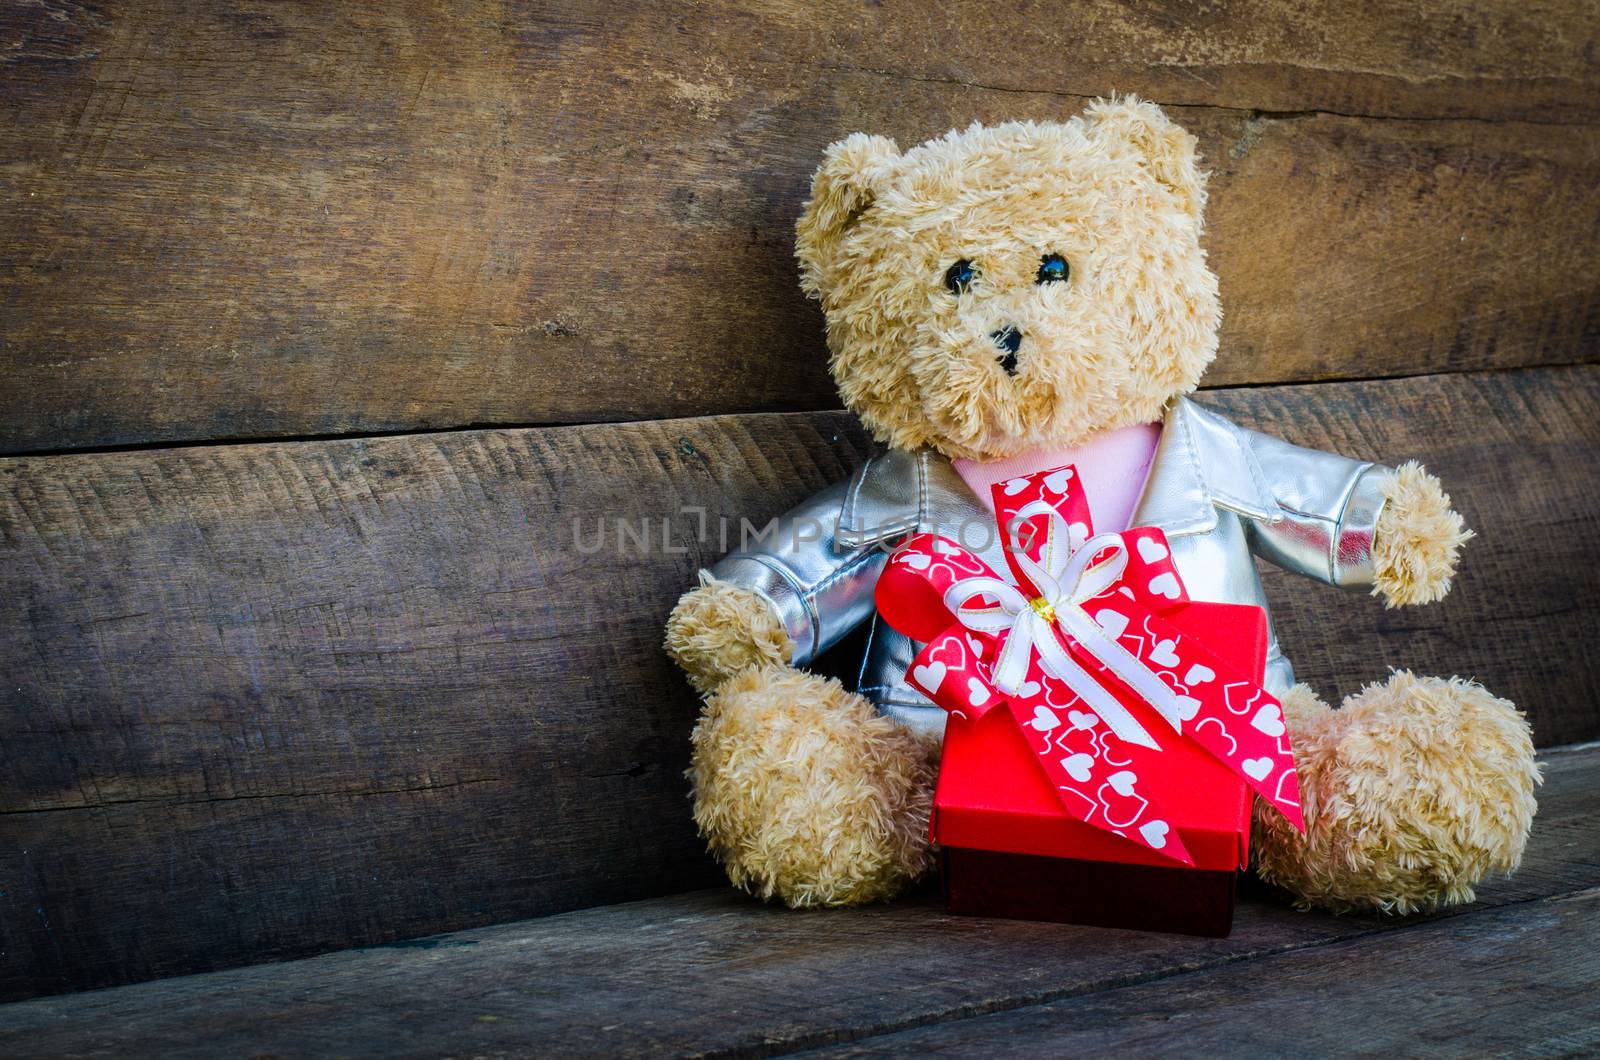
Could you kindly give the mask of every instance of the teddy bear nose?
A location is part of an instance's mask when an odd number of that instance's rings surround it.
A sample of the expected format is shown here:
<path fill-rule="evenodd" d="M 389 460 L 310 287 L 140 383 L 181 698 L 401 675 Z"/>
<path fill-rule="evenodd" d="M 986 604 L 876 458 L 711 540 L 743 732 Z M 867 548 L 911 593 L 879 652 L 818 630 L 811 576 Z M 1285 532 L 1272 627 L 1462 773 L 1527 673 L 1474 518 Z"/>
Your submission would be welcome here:
<path fill-rule="evenodd" d="M 995 344 L 1006 352 L 999 359 L 1001 365 L 1008 375 L 1015 375 L 1017 366 L 1017 354 L 1022 338 L 1022 333 L 1014 326 L 1009 325 L 991 333 L 991 337 Z"/>

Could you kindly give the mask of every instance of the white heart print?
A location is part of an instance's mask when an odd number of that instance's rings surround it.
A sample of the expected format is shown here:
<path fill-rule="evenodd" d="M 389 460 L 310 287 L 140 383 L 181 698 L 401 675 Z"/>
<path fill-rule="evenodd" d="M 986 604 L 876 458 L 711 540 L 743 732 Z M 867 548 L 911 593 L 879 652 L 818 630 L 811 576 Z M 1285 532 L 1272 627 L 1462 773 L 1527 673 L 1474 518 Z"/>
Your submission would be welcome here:
<path fill-rule="evenodd" d="M 1033 718 L 1029 721 L 1029 725 L 1039 732 L 1049 732 L 1060 725 L 1060 719 L 1054 712 L 1045 706 L 1040 705 L 1035 707 Z"/>
<path fill-rule="evenodd" d="M 1067 482 L 1072 478 L 1074 473 L 1071 468 L 1063 468 L 1047 476 L 1044 481 L 1045 486 L 1052 491 L 1065 494 L 1067 488 Z"/>
<path fill-rule="evenodd" d="M 1147 563 L 1153 563 L 1166 558 L 1169 554 L 1168 549 L 1160 543 L 1149 537 L 1139 537 L 1137 541 L 1137 549 L 1141 558 Z"/>
<path fill-rule="evenodd" d="M 904 564 L 918 570 L 928 569 L 932 559 L 925 552 L 920 552 L 908 552 L 902 555 L 901 560 Z"/>
<path fill-rule="evenodd" d="M 981 705 L 990 699 L 991 694 L 988 688 L 976 677 L 968 679 L 968 697 L 970 704 L 976 707 Z"/>
<path fill-rule="evenodd" d="M 933 662 L 929 664 L 915 666 L 913 670 L 913 677 L 916 683 L 931 694 L 936 694 L 947 674 L 947 666 L 941 662 Z"/>
<path fill-rule="evenodd" d="M 1170 667 L 1176 667 L 1181 662 L 1175 651 L 1176 642 L 1170 638 L 1159 642 L 1151 654 L 1151 661 L 1159 665 Z"/>
<path fill-rule="evenodd" d="M 1109 776 L 1106 781 L 1116 793 L 1125 797 L 1132 795 L 1137 778 L 1136 774 L 1128 770 L 1123 770 Z"/>
<path fill-rule="evenodd" d="M 1197 716 L 1201 704 L 1199 700 L 1185 695 L 1177 695 L 1176 700 L 1178 718 L 1185 723 L 1192 720 Z"/>
<path fill-rule="evenodd" d="M 1092 713 L 1073 710 L 1069 712 L 1069 720 L 1075 729 L 1086 730 L 1094 728 L 1098 723 L 1098 716 Z"/>
<path fill-rule="evenodd" d="M 1213 670 L 1199 663 L 1191 666 L 1184 677 L 1184 684 L 1189 685 L 1203 684 L 1213 680 L 1216 676 Z"/>
<path fill-rule="evenodd" d="M 1095 622 L 1113 639 L 1120 638 L 1129 623 L 1129 619 L 1119 612 L 1108 609 L 1102 609 L 1094 615 Z"/>
<path fill-rule="evenodd" d="M 1039 694 L 1041 687 L 1039 683 L 1031 681 L 1026 681 L 1018 687 L 1018 697 L 1024 699 L 1030 699 Z"/>
<path fill-rule="evenodd" d="M 1080 523 L 1073 523 L 1068 526 L 1069 549 L 1074 552 L 1088 540 L 1089 534 L 1087 525 Z"/>
<path fill-rule="evenodd" d="M 1279 705 L 1269 704 L 1260 708 L 1253 717 L 1251 721 L 1252 726 L 1267 735 L 1273 737 L 1279 737 L 1286 731 Z"/>
<path fill-rule="evenodd" d="M 1166 844 L 1170 826 L 1163 820 L 1151 820 L 1140 826 L 1139 832 L 1149 846 L 1155 849 L 1162 849 Z"/>
<path fill-rule="evenodd" d="M 1254 780 L 1261 781 L 1273 771 L 1274 761 L 1269 755 L 1253 759 L 1246 759 L 1242 764 L 1243 771 Z"/>
<path fill-rule="evenodd" d="M 1007 496 L 1014 496 L 1027 488 L 1029 483 L 1027 478 L 1013 478 L 1005 482 L 1004 491 Z"/>
<path fill-rule="evenodd" d="M 969 636 L 967 642 L 975 657 L 981 659 L 983 656 L 983 646 L 981 641 Z"/>
<path fill-rule="evenodd" d="M 1061 759 L 1060 763 L 1064 770 L 1076 781 L 1082 783 L 1090 779 L 1093 761 L 1090 755 L 1080 752 Z"/>
<path fill-rule="evenodd" d="M 1174 574 L 1169 571 L 1156 576 L 1149 583 L 1148 588 L 1151 593 L 1163 596 L 1172 599 L 1177 599 L 1181 594 L 1181 588 Z"/>

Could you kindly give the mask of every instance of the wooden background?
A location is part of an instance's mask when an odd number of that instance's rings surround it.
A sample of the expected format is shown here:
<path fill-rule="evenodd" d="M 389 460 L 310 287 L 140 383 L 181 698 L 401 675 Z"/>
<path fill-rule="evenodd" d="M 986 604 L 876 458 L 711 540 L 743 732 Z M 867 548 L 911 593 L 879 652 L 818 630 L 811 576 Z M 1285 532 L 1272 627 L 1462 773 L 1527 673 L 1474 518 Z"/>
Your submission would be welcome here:
<path fill-rule="evenodd" d="M 659 625 L 675 597 L 720 550 L 682 509 L 762 520 L 858 464 L 869 444 L 831 392 L 818 312 L 796 289 L 791 225 L 822 146 L 858 128 L 912 143 L 973 120 L 1067 117 L 1098 93 L 1142 92 L 1197 133 L 1214 176 L 1208 245 L 1228 315 L 1205 403 L 1292 440 L 1382 460 L 1425 459 L 1478 531 L 1456 593 L 1439 607 L 1386 612 L 1376 601 L 1269 574 L 1286 645 L 1303 675 L 1332 697 L 1399 666 L 1475 676 L 1525 707 L 1544 746 L 1600 737 L 1600 579 L 1592 565 L 1600 519 L 1600 31 L 1585 5 L 1511 1 L 1311 7 L 1274 0 L 1199 10 L 1187 4 L 491 3 L 360 5 L 0 0 L 0 669 L 0 998 L 29 996 L 355 946 L 717 883 L 689 821 L 682 772 L 696 701 L 659 652 Z M 649 520 L 651 544 L 579 548 L 615 519 Z"/>

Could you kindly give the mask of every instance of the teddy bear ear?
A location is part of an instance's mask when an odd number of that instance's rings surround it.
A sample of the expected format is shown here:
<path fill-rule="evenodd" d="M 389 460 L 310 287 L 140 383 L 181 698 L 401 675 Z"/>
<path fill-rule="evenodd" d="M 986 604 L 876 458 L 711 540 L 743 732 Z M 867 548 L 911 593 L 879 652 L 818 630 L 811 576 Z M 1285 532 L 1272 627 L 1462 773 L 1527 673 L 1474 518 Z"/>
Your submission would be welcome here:
<path fill-rule="evenodd" d="M 885 137 L 857 133 L 830 145 L 812 180 L 811 195 L 798 219 L 796 249 L 801 266 L 801 286 L 813 298 L 821 298 L 826 277 L 840 240 L 890 183 L 901 154 L 895 142 Z"/>
<path fill-rule="evenodd" d="M 1154 177 L 1174 193 L 1183 207 L 1197 222 L 1201 219 L 1206 199 L 1205 176 L 1199 169 L 1196 138 L 1171 120 L 1154 104 L 1130 96 L 1116 99 L 1098 100 L 1084 111 L 1089 134 L 1107 142 L 1132 148 Z"/>

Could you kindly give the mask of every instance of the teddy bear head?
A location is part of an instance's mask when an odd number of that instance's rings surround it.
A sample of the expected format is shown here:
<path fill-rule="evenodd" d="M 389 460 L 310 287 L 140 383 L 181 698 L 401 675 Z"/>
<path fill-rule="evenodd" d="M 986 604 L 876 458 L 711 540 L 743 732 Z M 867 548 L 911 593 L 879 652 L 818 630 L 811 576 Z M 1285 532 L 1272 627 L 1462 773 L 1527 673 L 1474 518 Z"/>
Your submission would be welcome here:
<path fill-rule="evenodd" d="M 952 457 L 1000 458 L 1043 446 L 1076 445 L 1107 429 L 1156 420 L 1172 398 L 1192 390 L 1215 353 L 1220 312 L 1216 282 L 1199 244 L 1206 191 L 1193 138 L 1150 103 L 1126 99 L 1097 102 L 1067 122 L 973 125 L 903 152 L 888 138 L 856 134 L 829 147 L 796 230 L 803 289 L 824 305 L 833 373 L 844 401 L 882 442 L 901 448 L 932 447 Z"/>

